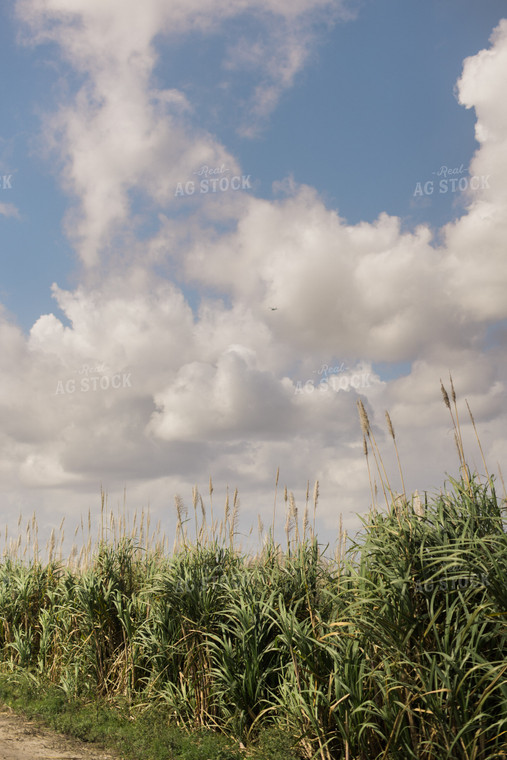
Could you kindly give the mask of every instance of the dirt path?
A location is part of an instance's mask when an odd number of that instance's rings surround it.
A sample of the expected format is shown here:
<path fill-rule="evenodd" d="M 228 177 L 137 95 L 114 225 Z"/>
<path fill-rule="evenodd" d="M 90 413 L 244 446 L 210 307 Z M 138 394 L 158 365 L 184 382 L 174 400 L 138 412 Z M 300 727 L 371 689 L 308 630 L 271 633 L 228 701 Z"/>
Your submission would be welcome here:
<path fill-rule="evenodd" d="M 91 746 L 73 739 L 62 736 L 40 726 L 36 723 L 23 718 L 15 714 L 4 706 L 0 705 L 0 760 L 119 760 L 118 756 L 114 756 L 106 753 L 94 745 Z"/>

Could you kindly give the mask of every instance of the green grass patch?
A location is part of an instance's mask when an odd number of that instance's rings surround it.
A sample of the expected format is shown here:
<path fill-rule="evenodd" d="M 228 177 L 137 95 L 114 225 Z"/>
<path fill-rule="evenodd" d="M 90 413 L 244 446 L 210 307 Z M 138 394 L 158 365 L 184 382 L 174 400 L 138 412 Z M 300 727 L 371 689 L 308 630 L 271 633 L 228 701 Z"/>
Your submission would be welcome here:
<path fill-rule="evenodd" d="M 301 756 L 292 751 L 294 742 L 287 733 L 278 729 L 264 729 L 259 735 L 256 742 L 246 749 L 240 748 L 239 743 L 209 729 L 203 729 L 190 731 L 171 724 L 168 708 L 160 705 L 142 706 L 128 705 L 126 700 L 117 700 L 114 704 L 106 699 L 91 701 L 69 698 L 62 689 L 49 684 L 41 685 L 29 674 L 19 670 L 15 673 L 0 673 L 0 701 L 9 706 L 16 712 L 31 720 L 35 720 L 59 732 L 116 753 L 126 760 L 246 760 L 300 760 Z"/>

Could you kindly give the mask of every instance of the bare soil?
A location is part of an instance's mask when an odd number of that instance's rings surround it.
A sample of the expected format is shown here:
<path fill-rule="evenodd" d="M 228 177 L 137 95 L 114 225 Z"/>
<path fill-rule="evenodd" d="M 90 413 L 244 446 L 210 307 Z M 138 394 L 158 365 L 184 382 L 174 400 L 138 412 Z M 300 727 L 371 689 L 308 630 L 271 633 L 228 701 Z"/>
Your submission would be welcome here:
<path fill-rule="evenodd" d="M 36 722 L 28 720 L 15 714 L 7 707 L 0 705 L 0 760 L 119 760 L 119 756 L 114 756 L 103 751 L 96 745 L 91 745 L 58 734 L 40 726 Z"/>

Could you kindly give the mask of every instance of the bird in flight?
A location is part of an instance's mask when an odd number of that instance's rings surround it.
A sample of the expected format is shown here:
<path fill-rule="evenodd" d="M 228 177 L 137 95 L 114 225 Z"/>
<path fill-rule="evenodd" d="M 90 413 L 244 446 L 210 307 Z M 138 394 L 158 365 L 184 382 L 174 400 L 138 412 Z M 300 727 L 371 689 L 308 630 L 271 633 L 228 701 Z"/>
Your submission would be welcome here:
<path fill-rule="evenodd" d="M 273 309 L 273 311 L 277 310 L 278 307 L 270 307 L 272 311 Z"/>

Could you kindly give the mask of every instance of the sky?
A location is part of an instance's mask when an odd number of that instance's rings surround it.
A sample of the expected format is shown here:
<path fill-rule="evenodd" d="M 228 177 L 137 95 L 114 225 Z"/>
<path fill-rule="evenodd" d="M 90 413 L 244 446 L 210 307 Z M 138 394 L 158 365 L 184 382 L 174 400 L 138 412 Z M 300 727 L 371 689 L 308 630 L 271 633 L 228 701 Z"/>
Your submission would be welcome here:
<path fill-rule="evenodd" d="M 42 540 L 65 518 L 69 525 L 99 514 L 101 488 L 111 509 L 148 510 L 173 542 L 178 494 L 190 509 L 196 485 L 209 512 L 209 477 L 213 483 L 213 509 L 219 518 L 227 493 L 239 492 L 238 543 L 256 542 L 259 516 L 267 531 L 272 522 L 277 476 L 275 536 L 285 540 L 284 488 L 294 495 L 300 518 L 318 480 L 317 532 L 321 543 L 335 545 L 340 526 L 354 536 L 372 503 L 357 402 L 365 405 L 394 492 L 403 489 L 385 416 L 390 411 L 407 492 L 436 494 L 459 470 L 452 423 L 439 386 L 453 376 L 468 463 L 485 473 L 466 403 L 470 404 L 489 469 L 499 477 L 507 452 L 506 348 L 507 344 L 507 3 L 501 0 L 176 0 L 7 0 L 0 9 L 0 456 L 2 520 L 9 538 L 35 512 Z"/>

